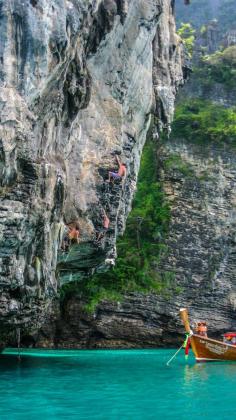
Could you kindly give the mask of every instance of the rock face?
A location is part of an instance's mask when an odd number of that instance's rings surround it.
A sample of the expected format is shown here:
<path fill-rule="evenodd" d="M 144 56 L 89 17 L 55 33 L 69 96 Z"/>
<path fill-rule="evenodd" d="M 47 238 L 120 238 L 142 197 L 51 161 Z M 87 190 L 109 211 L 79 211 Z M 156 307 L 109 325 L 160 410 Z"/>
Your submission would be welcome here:
<path fill-rule="evenodd" d="M 163 275 L 169 273 L 169 283 L 164 294 L 160 296 L 154 295 L 143 296 L 134 294 L 126 297 L 120 304 L 105 303 L 98 306 L 94 319 L 89 322 L 76 300 L 67 302 L 63 322 L 58 322 L 59 339 L 56 345 L 67 345 L 72 338 L 78 337 L 77 345 L 114 347 L 118 346 L 133 347 L 169 345 L 177 343 L 182 328 L 178 319 L 178 311 L 181 306 L 188 306 L 191 310 L 191 317 L 195 320 L 206 319 L 209 324 L 209 330 L 212 335 L 218 337 L 226 330 L 235 330 L 236 298 L 236 239 L 235 235 L 236 207 L 236 173 L 235 169 L 236 159 L 235 151 L 228 145 L 202 145 L 173 140 L 165 144 L 159 152 L 159 169 L 165 193 L 171 207 L 171 217 L 170 234 L 166 241 L 167 248 L 158 269 Z M 74 318 L 77 319 L 76 327 L 72 328 Z M 70 339 L 66 340 L 66 331 Z"/>
<path fill-rule="evenodd" d="M 57 302 L 52 316 L 48 317 L 47 321 L 38 334 L 23 337 L 22 344 L 26 346 L 70 348 L 142 348 L 172 345 L 178 342 L 178 338 L 182 339 L 183 335 L 179 336 L 176 333 L 176 324 L 175 319 L 176 311 L 176 307 L 168 306 L 168 297 L 157 298 L 155 295 L 143 295 L 134 293 L 125 297 L 124 301 L 119 303 L 103 302 L 96 307 L 96 312 L 92 314 L 84 312 L 82 303 L 77 298 L 71 298 L 60 308 Z"/>
<path fill-rule="evenodd" d="M 53 315 L 41 330 L 39 336 L 31 338 L 30 344 L 40 346 L 49 346 L 87 348 L 98 348 L 103 347 L 116 348 L 149 347 L 175 345 L 183 340 L 183 327 L 180 322 L 178 314 L 180 307 L 189 306 L 192 321 L 208 320 L 210 336 L 218 337 L 227 330 L 235 330 L 236 300 L 236 235 L 236 154 L 231 145 L 199 144 L 174 139 L 164 143 L 159 152 L 159 177 L 162 181 L 165 193 L 170 205 L 171 213 L 170 231 L 165 243 L 165 251 L 157 269 L 167 285 L 160 295 L 149 294 L 145 295 L 135 293 L 128 295 L 119 303 L 101 302 L 91 316 L 84 312 L 82 303 L 74 297 L 67 299 L 61 307 L 56 306 Z"/>
<path fill-rule="evenodd" d="M 151 111 L 155 113 L 159 125 L 168 126 L 172 117 L 174 99 L 177 87 L 182 81 L 182 48 L 176 35 L 172 8 L 174 2 L 169 0 L 38 0 L 12 1 L 2 0 L 0 6 L 0 57 L 1 61 L 0 82 L 1 129 L 0 146 L 0 260 L 0 321 L 2 333 L 18 326 L 27 329 L 38 326 L 42 323 L 60 284 L 88 276 L 96 270 L 103 270 L 116 257 L 115 244 L 117 235 L 124 230 L 126 217 L 129 211 L 137 176 L 142 149 L 150 123 Z M 76 220 L 80 230 L 80 244 L 66 257 L 58 252 L 65 224 Z M 115 168 L 114 154 L 118 154 L 127 165 L 127 176 L 124 182 L 112 185 L 105 183 L 109 169 Z M 98 248 L 95 244 L 96 231 L 99 227 L 103 209 L 108 214 L 111 222 L 109 234 Z"/>
<path fill-rule="evenodd" d="M 91 315 L 84 313 L 82 304 L 74 297 L 68 299 L 61 308 L 57 307 L 49 322 L 41 330 L 39 336 L 32 339 L 31 344 L 51 346 L 92 348 L 101 347 L 149 347 L 175 345 L 183 341 L 183 327 L 180 322 L 178 313 L 181 306 L 190 307 L 191 321 L 207 320 L 209 327 L 209 335 L 219 338 L 224 331 L 235 331 L 236 309 L 236 182 L 236 162 L 235 139 L 230 143 L 219 141 L 210 141 L 206 137 L 201 144 L 193 136 L 191 141 L 183 138 L 172 137 L 159 144 L 158 157 L 158 180 L 162 182 L 166 198 L 170 204 L 171 221 L 162 257 L 157 269 L 166 286 L 160 295 L 149 294 L 145 295 L 136 293 L 128 295 L 119 303 L 102 302 L 98 306 L 95 313 Z M 190 80 L 181 91 L 181 102 L 186 98 L 201 98 L 204 107 L 204 100 L 228 107 L 235 105 L 235 94 L 223 82 L 213 84 L 207 91 L 196 73 Z"/>
<path fill-rule="evenodd" d="M 193 67 L 198 70 L 202 68 L 202 57 L 206 55 L 211 55 L 223 49 L 227 49 L 226 58 L 224 58 L 225 62 L 229 65 L 229 59 L 227 63 L 227 54 L 232 56 L 236 53 L 232 51 L 236 45 L 236 30 L 232 29 L 222 33 L 221 23 L 214 20 L 204 26 L 204 31 L 196 34 L 196 40 L 193 58 Z M 201 76 L 194 72 L 193 72 L 192 76 L 182 90 L 178 100 L 184 100 L 185 97 L 192 98 L 197 98 L 197 97 L 217 103 L 226 107 L 231 107 L 235 106 L 235 102 L 236 88 L 234 83 L 230 86 L 227 87 L 223 80 L 225 80 L 223 75 L 216 80 L 214 80 L 214 83 L 209 83 L 211 76 L 205 72 L 205 84 L 203 81 Z"/>

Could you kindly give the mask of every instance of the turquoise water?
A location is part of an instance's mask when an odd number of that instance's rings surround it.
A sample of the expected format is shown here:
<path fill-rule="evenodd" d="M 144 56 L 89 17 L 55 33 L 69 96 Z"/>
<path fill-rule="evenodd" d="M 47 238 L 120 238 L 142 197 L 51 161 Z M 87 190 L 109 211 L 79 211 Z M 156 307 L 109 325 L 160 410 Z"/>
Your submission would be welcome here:
<path fill-rule="evenodd" d="M 173 350 L 142 350 L 118 351 L 51 351 L 25 352 L 21 362 L 17 362 L 16 356 L 0 356 L 0 420 L 8 420 L 87 419 L 120 419 L 140 420 L 149 419 L 236 419 L 236 363 L 221 363 L 195 364 L 193 358 L 186 362 L 182 353 L 167 368 L 166 363 L 174 352 Z"/>

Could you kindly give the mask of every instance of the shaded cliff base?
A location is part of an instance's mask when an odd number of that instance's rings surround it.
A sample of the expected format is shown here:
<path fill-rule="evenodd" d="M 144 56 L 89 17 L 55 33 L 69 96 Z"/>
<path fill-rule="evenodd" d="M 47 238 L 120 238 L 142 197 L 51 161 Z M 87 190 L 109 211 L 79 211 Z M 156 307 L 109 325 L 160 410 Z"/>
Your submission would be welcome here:
<path fill-rule="evenodd" d="M 127 348 L 141 348 L 174 347 L 184 342 L 184 329 L 179 319 L 179 308 L 175 299 L 170 300 L 153 295 L 143 295 L 134 293 L 129 295 L 121 302 L 102 302 L 92 314 L 84 311 L 84 305 L 75 298 L 68 300 L 62 311 L 56 304 L 53 314 L 47 318 L 46 322 L 41 330 L 34 333 L 22 335 L 21 347 L 57 348 L 97 349 L 108 348 L 112 349 Z M 209 336 L 220 339 L 224 331 L 232 330 L 234 311 L 215 305 L 209 292 L 204 295 L 209 307 L 203 301 L 200 306 L 192 302 L 190 308 L 190 316 L 193 321 L 207 319 Z M 14 339 L 8 343 L 14 347 L 18 343 Z"/>

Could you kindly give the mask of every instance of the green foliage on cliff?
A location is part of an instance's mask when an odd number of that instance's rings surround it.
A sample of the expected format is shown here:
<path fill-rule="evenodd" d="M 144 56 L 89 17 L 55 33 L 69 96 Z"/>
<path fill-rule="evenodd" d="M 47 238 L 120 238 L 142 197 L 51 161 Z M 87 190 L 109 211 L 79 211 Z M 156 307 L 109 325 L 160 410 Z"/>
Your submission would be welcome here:
<path fill-rule="evenodd" d="M 169 173 L 173 170 L 175 171 L 177 170 L 178 171 L 187 178 L 190 178 L 195 177 L 195 174 L 192 167 L 191 167 L 189 163 L 184 162 L 181 157 L 181 156 L 175 154 L 171 154 L 168 158 L 164 160 L 163 164 L 166 171 Z"/>
<path fill-rule="evenodd" d="M 195 38 L 195 36 L 194 35 L 196 31 L 195 31 L 190 23 L 181 23 L 181 25 L 177 32 L 178 34 L 181 38 L 185 47 L 185 49 L 190 59 L 192 57 Z"/>
<path fill-rule="evenodd" d="M 64 297 L 69 294 L 75 294 L 88 302 L 87 309 L 92 310 L 101 299 L 120 299 L 125 292 L 139 291 L 143 292 L 148 291 L 153 291 L 160 292 L 169 285 L 170 281 L 169 276 L 173 280 L 174 273 L 165 273 L 169 277 L 167 282 L 165 275 L 162 279 L 155 269 L 158 263 L 160 256 L 164 254 L 166 250 L 163 240 L 167 231 L 170 217 L 169 208 L 165 201 L 161 186 L 157 181 L 157 163 L 155 157 L 157 154 L 156 145 L 153 141 L 148 141 L 144 149 L 141 165 L 137 192 L 133 204 L 133 208 L 127 221 L 127 226 L 125 234 L 122 238 L 118 240 L 117 247 L 118 257 L 116 262 L 116 266 L 106 273 L 97 274 L 92 277 L 81 282 L 65 285 L 62 291 L 62 296 Z"/>
<path fill-rule="evenodd" d="M 197 68 L 194 69 L 195 74 L 201 84 L 206 87 L 208 86 L 211 87 L 216 83 L 224 85 L 224 89 L 230 89 L 235 87 L 236 83 L 236 46 L 230 46 L 222 51 L 218 51 L 214 54 L 208 55 L 203 56 Z"/>
<path fill-rule="evenodd" d="M 189 99 L 178 105 L 176 110 L 175 119 L 173 125 L 172 135 L 176 138 L 183 138 L 190 140 L 204 142 L 209 140 L 219 142 L 227 141 L 236 145 L 236 108 L 225 108 L 224 106 L 201 99 Z"/>
<path fill-rule="evenodd" d="M 173 123 L 172 136 L 200 142 L 214 141 L 219 143 L 228 142 L 236 146 L 236 107 L 223 106 L 221 98 L 226 102 L 229 94 L 232 98 L 232 93 L 235 89 L 236 83 L 236 46 L 232 45 L 224 49 L 221 47 L 215 53 L 206 55 L 207 46 L 201 47 L 202 57 L 199 53 L 198 59 L 195 59 L 191 83 L 191 87 L 190 98 L 186 98 L 186 94 L 182 96 L 176 108 L 174 124 Z M 206 30 L 204 25 L 200 30 L 203 36 Z M 189 92 L 187 88 L 186 92 L 188 97 Z M 221 12 L 224 10 L 220 8 Z"/>

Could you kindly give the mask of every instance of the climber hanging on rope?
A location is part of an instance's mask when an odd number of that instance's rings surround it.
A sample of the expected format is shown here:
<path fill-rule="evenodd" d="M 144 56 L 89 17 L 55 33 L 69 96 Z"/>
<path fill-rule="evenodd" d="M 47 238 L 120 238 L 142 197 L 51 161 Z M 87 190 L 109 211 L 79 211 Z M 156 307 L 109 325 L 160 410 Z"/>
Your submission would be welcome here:
<path fill-rule="evenodd" d="M 69 227 L 70 230 L 68 235 L 70 240 L 71 244 L 79 243 L 79 238 L 80 234 L 78 224 L 76 223 L 72 223 Z"/>
<path fill-rule="evenodd" d="M 127 172 L 126 165 L 125 163 L 121 163 L 121 162 L 118 156 L 116 154 L 116 160 L 119 167 L 118 171 L 116 172 L 109 171 L 109 177 L 107 181 L 108 182 L 110 182 L 113 178 L 113 180 L 117 179 L 119 180 L 123 178 L 125 178 Z"/>
<path fill-rule="evenodd" d="M 65 229 L 63 237 L 62 246 L 62 250 L 67 252 L 69 249 L 70 245 L 77 243 L 78 245 L 79 241 L 79 237 L 80 235 L 78 223 L 74 222 L 71 222 L 65 226 Z"/>
<path fill-rule="evenodd" d="M 110 223 L 110 221 L 107 215 L 103 209 L 103 221 L 102 228 L 97 232 L 97 236 L 96 241 L 99 242 L 106 234 L 108 230 Z"/>

